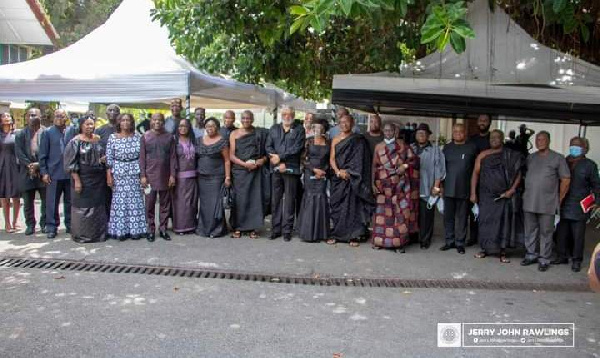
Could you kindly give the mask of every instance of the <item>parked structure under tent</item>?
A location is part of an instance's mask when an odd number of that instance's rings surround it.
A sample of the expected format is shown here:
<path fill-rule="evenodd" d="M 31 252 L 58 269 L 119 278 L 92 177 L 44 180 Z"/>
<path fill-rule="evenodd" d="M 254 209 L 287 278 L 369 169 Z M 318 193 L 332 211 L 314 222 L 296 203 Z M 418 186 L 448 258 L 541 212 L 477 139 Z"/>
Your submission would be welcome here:
<path fill-rule="evenodd" d="M 64 101 L 106 103 L 110 102 L 127 103 L 167 103 L 171 98 L 191 96 L 191 107 L 240 109 L 245 108 L 267 108 L 272 110 L 284 104 L 292 103 L 301 109 L 314 109 L 314 104 L 292 96 L 279 89 L 270 89 L 205 74 L 176 54 L 170 43 L 167 29 L 160 26 L 159 22 L 152 20 L 150 11 L 155 7 L 151 0 L 124 0 L 106 22 L 79 41 L 64 49 L 37 59 L 17 64 L 0 66 L 0 100 L 15 101 Z"/>
<path fill-rule="evenodd" d="M 469 7 L 468 20 L 476 33 L 476 38 L 468 41 L 465 53 L 457 54 L 448 46 L 443 53 L 435 52 L 409 65 L 403 65 L 399 74 L 384 73 L 339 75 L 334 76 L 332 103 L 372 113 L 376 112 L 391 116 L 409 116 L 412 123 L 414 116 L 440 118 L 437 134 L 449 138 L 452 124 L 483 112 L 492 114 L 496 120 L 495 126 L 506 130 L 516 128 L 522 121 L 536 128 L 535 122 L 547 123 L 543 127 L 558 135 L 553 143 L 555 149 L 564 152 L 568 144 L 561 143 L 569 140 L 564 135 L 578 135 L 580 126 L 600 126 L 600 67 L 547 47 L 536 41 L 518 25 L 498 5 L 492 12 L 487 0 L 476 0 Z M 587 128 L 587 136 L 600 136 L 600 132 L 595 128 Z M 592 148 L 591 156 L 600 161 L 600 151 Z M 470 125 L 472 132 L 477 126 Z"/>

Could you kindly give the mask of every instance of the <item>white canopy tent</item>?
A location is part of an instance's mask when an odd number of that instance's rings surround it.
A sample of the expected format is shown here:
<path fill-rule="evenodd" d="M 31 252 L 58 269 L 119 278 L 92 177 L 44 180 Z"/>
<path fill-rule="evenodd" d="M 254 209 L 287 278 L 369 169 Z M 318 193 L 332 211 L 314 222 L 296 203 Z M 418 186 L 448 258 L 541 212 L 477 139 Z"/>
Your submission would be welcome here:
<path fill-rule="evenodd" d="M 44 45 L 48 46 L 52 46 L 58 35 L 37 1 L 33 0 L 0 0 L 0 44 Z"/>
<path fill-rule="evenodd" d="M 176 54 L 170 43 L 167 29 L 160 26 L 159 21 L 152 21 L 150 11 L 155 7 L 151 0 L 124 0 L 107 21 L 75 44 L 59 51 L 34 60 L 16 64 L 0 66 L 0 99 L 7 100 L 65 101 L 103 103 L 113 102 L 122 103 L 149 103 L 166 102 L 173 98 L 191 95 L 191 107 L 239 109 L 244 108 L 267 108 L 272 110 L 283 104 L 293 103 L 301 109 L 313 109 L 315 104 L 303 101 L 278 89 L 270 89 L 205 74 L 195 68 L 188 62 Z"/>
<path fill-rule="evenodd" d="M 467 51 L 458 55 L 448 46 L 444 52 L 431 54 L 408 66 L 403 66 L 399 74 L 382 73 L 362 75 L 335 75 L 333 83 L 333 103 L 372 112 L 398 114 L 440 116 L 461 115 L 472 113 L 487 113 L 501 115 L 505 118 L 525 118 L 546 122 L 592 124 L 600 125 L 600 68 L 581 60 L 542 45 L 532 38 L 499 7 L 491 12 L 487 0 L 476 0 L 469 7 L 468 20 L 476 34 L 476 38 L 467 41 Z"/>

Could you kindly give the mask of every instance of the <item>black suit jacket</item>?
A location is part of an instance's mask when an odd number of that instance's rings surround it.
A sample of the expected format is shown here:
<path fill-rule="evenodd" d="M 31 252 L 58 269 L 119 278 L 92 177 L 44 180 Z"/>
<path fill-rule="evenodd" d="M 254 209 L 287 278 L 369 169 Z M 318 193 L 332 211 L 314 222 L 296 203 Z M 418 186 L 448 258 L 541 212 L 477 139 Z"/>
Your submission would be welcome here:
<path fill-rule="evenodd" d="M 31 128 L 27 127 L 17 132 L 15 136 L 15 151 L 20 168 L 19 175 L 20 182 L 19 186 L 21 191 L 25 191 L 37 188 L 41 188 L 44 186 L 40 177 L 30 178 L 27 168 L 28 164 L 39 162 L 38 156 L 31 153 Z M 41 131 L 45 130 L 42 126 Z"/>

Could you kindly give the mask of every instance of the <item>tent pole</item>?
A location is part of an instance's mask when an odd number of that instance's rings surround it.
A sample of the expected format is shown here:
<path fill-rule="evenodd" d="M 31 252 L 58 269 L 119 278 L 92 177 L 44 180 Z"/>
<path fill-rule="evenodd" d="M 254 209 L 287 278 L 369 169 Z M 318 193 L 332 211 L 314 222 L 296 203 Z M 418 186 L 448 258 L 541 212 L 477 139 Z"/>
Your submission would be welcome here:
<path fill-rule="evenodd" d="M 191 72 L 192 71 L 188 72 L 187 83 L 187 93 L 185 102 L 186 110 L 186 119 L 190 119 L 191 121 Z"/>
<path fill-rule="evenodd" d="M 578 136 L 584 138 L 586 137 L 587 129 L 587 125 L 586 125 L 581 122 L 580 121 L 579 131 Z"/>

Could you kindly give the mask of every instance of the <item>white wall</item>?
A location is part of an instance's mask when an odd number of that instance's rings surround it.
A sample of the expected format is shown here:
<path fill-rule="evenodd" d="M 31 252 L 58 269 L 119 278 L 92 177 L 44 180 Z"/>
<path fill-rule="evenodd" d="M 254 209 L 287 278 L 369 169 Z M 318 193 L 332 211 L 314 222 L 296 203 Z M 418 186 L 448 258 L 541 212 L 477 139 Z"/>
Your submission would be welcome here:
<path fill-rule="evenodd" d="M 561 124 L 535 123 L 514 121 L 498 121 L 498 128 L 504 131 L 507 137 L 510 130 L 515 130 L 518 135 L 518 126 L 525 123 L 527 127 L 533 129 L 537 133 L 542 130 L 548 131 L 551 136 L 551 149 L 552 149 L 564 155 L 568 155 L 569 142 L 571 138 L 579 135 L 579 125 Z M 600 127 L 587 127 L 586 137 L 590 142 L 590 152 L 586 155 L 597 163 L 600 163 Z M 534 136 L 531 140 L 535 152 L 535 147 Z"/>

